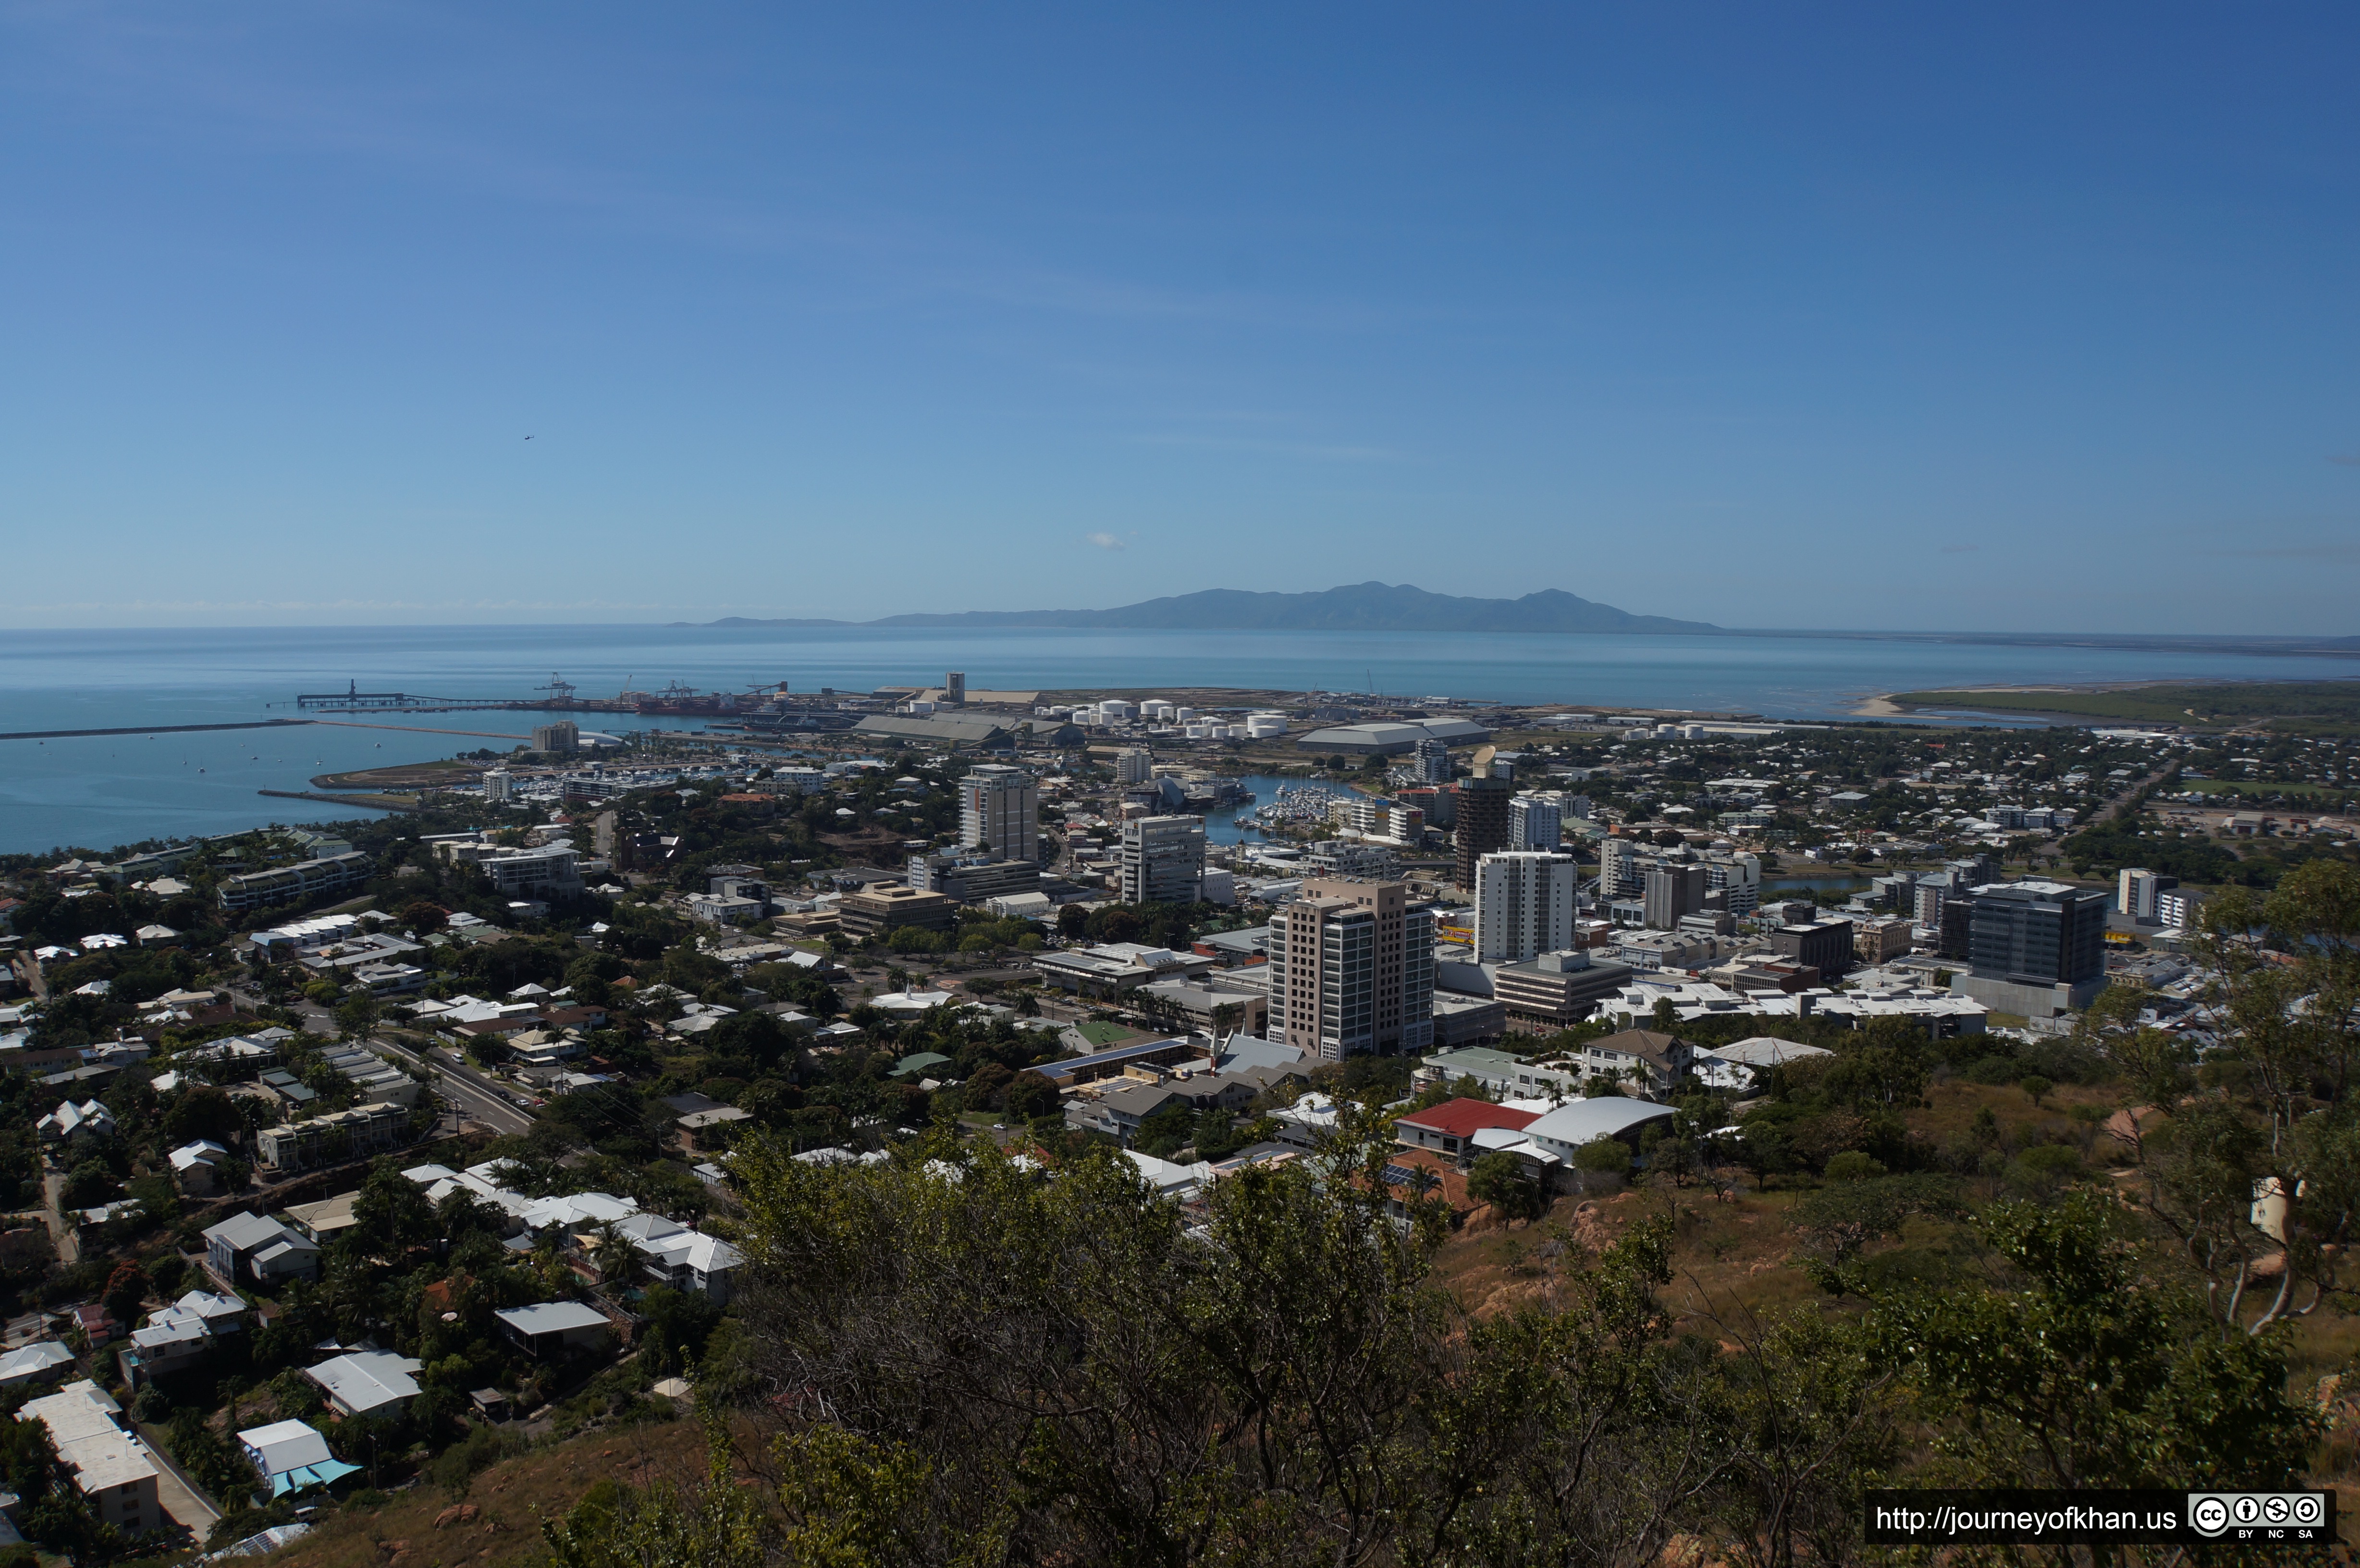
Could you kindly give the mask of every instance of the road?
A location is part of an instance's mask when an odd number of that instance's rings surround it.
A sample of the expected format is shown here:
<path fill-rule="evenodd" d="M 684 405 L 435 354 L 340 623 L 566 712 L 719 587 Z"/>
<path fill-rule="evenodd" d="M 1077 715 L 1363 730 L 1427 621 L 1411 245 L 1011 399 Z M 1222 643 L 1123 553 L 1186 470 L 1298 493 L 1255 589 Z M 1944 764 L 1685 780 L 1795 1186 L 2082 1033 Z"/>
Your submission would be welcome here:
<path fill-rule="evenodd" d="M 371 1039 L 370 1047 L 404 1064 L 427 1072 L 442 1097 L 467 1116 L 504 1135 L 529 1131 L 533 1120 L 529 1114 L 516 1107 L 494 1083 L 440 1051 L 422 1054 L 382 1039 Z M 333 1038 L 340 1031 L 331 1013 L 312 1003 L 300 1000 L 291 1005 L 306 1034 Z M 253 993 L 233 988 L 233 996 L 251 1007 L 260 1006 L 260 998 Z"/>
<path fill-rule="evenodd" d="M 2103 822 L 2115 820 L 2127 812 L 2134 802 L 2140 800 L 2143 792 L 2157 786 L 2179 771 L 2180 765 L 2175 761 L 2136 781 L 2097 815 L 2094 821 Z"/>
<path fill-rule="evenodd" d="M 422 1054 L 379 1038 L 370 1040 L 372 1048 L 402 1063 L 429 1072 L 442 1097 L 468 1116 L 501 1134 L 516 1134 L 530 1129 L 532 1117 L 510 1103 L 498 1088 L 475 1072 L 439 1051 Z"/>
<path fill-rule="evenodd" d="M 28 953 L 19 953 L 15 959 L 15 968 L 33 997 L 42 1001 L 48 1000 L 48 990 L 45 977 L 37 960 Z"/>

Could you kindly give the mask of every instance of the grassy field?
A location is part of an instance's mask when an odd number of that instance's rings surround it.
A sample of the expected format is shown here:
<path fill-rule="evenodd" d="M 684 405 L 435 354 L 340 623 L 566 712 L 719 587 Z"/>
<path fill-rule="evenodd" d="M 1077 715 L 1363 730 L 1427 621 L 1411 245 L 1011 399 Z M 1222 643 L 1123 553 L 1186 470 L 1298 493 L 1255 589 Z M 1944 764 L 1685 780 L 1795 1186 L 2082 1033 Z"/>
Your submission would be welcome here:
<path fill-rule="evenodd" d="M 1108 1022 L 1090 1021 L 1075 1025 L 1076 1029 L 1095 1046 L 1108 1048 L 1120 1044 L 1134 1037 L 1136 1032 L 1120 1025 Z"/>
<path fill-rule="evenodd" d="M 1893 694 L 1891 701 L 1903 707 L 1953 709 L 2146 723 L 2230 726 L 2268 720 L 2292 719 L 2335 724 L 2360 723 L 2360 680 L 2333 681 L 2156 685 L 2113 691 L 1925 691 Z"/>
<path fill-rule="evenodd" d="M 2284 795 L 2293 797 L 2322 797 L 2338 800 L 2352 791 L 2342 787 L 2311 782 L 2287 782 L 2212 779 L 2182 779 L 2181 788 L 2197 793 L 2249 796 Z"/>

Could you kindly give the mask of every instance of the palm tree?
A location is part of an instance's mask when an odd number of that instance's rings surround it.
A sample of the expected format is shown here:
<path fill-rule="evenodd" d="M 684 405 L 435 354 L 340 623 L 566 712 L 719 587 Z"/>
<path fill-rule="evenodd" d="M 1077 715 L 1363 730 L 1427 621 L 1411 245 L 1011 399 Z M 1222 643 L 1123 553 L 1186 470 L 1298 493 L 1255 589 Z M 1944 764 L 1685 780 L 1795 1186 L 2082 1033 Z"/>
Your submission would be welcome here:
<path fill-rule="evenodd" d="M 596 1228 L 595 1239 L 589 1249 L 588 1258 L 603 1286 L 610 1286 L 628 1277 L 636 1255 L 633 1245 L 619 1234 L 612 1221 L 600 1221 Z"/>

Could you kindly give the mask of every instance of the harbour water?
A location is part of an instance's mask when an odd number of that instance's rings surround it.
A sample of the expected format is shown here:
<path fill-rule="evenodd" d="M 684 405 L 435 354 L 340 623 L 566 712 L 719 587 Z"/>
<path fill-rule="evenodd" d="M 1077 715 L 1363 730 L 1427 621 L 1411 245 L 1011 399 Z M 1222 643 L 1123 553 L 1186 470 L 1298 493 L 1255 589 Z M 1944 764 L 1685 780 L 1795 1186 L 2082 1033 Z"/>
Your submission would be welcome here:
<path fill-rule="evenodd" d="M 220 723 L 292 715 L 297 693 L 359 687 L 453 697 L 524 696 L 559 671 L 587 697 L 679 681 L 702 689 L 740 690 L 786 680 L 798 691 L 937 682 L 945 670 L 963 670 L 974 689 L 1227 687 L 1289 691 L 1373 690 L 1398 695 L 1756 712 L 1797 720 L 1846 716 L 1859 698 L 1880 691 L 2005 681 L 2337 678 L 2360 674 L 2360 664 L 2334 658 L 1797 637 L 1585 635 L 634 626 L 349 627 L 0 632 L 0 732 Z M 506 748 L 530 730 L 532 713 L 498 711 L 388 717 L 398 726 L 482 732 L 482 736 L 328 727 L 0 743 L 0 852 L 36 852 L 355 815 L 353 807 L 256 796 L 257 788 L 300 789 L 319 771 L 430 759 L 480 746 Z M 603 713 L 586 722 L 614 731 L 634 721 Z"/>

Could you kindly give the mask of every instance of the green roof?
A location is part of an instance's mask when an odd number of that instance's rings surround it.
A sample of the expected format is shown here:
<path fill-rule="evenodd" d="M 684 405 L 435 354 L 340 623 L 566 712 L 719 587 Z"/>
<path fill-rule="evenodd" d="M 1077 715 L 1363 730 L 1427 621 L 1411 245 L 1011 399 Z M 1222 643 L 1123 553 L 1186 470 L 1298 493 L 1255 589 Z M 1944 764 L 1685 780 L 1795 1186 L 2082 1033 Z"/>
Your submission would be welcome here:
<path fill-rule="evenodd" d="M 953 1058 L 934 1052 L 918 1052 L 900 1060 L 888 1076 L 901 1077 L 940 1066 L 952 1065 Z"/>

